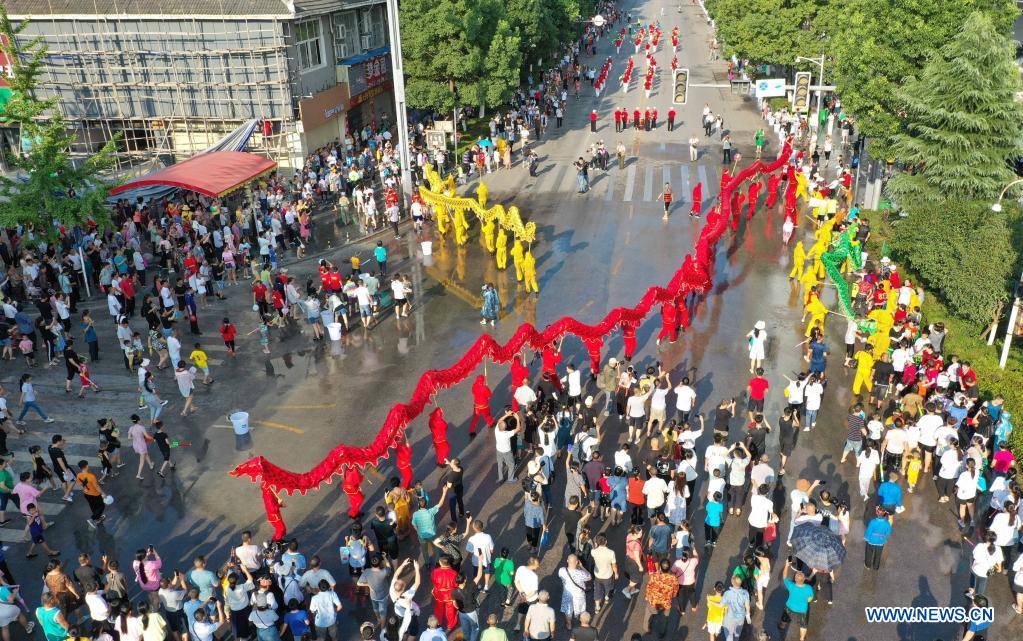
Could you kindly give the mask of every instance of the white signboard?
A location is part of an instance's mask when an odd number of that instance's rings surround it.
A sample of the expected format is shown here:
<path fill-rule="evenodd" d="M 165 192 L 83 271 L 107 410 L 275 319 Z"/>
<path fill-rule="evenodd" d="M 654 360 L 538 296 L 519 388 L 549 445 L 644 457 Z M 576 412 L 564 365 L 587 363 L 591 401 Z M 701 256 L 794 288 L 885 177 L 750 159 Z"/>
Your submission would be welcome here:
<path fill-rule="evenodd" d="M 786 95 L 785 82 L 785 78 L 776 78 L 772 79 L 760 79 L 756 81 L 755 88 L 755 94 L 757 98 L 781 97 Z"/>

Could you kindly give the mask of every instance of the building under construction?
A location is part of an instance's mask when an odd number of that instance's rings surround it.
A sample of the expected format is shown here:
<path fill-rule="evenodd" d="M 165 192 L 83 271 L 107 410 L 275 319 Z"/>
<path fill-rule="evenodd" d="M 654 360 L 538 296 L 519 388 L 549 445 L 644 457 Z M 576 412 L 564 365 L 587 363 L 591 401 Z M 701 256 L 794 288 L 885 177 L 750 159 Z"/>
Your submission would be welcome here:
<path fill-rule="evenodd" d="M 260 121 L 248 149 L 267 154 L 284 167 L 301 167 L 307 154 L 323 144 L 349 137 L 365 128 L 394 122 L 385 4 L 379 0 L 65 0 L 3 0 L 13 21 L 30 21 L 20 39 L 41 38 L 48 51 L 40 97 L 56 96 L 65 121 L 78 132 L 75 153 L 92 153 L 120 132 L 119 161 L 122 167 L 149 168 L 174 162 L 205 149 L 247 121 Z"/>

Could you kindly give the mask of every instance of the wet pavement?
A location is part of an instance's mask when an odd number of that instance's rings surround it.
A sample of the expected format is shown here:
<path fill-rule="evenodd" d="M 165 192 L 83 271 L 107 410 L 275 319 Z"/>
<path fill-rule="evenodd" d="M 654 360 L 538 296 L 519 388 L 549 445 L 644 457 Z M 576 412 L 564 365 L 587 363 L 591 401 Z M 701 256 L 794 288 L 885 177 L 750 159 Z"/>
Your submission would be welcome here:
<path fill-rule="evenodd" d="M 184 419 L 172 377 L 160 372 L 158 383 L 169 403 L 164 414 L 168 433 L 192 444 L 173 451 L 180 469 L 165 480 L 147 472 L 145 481 L 134 480 L 135 455 L 126 447 L 124 475 L 105 484 L 115 498 L 106 527 L 90 530 L 81 498 L 67 508 L 56 496 L 44 500 L 59 521 L 47 537 L 70 560 L 80 551 L 111 554 L 125 565 L 136 548 L 156 543 L 168 568 L 188 568 L 194 555 L 205 554 L 219 565 L 244 528 L 269 538 L 258 488 L 226 473 L 255 454 L 290 470 L 307 471 L 338 443 L 361 444 L 371 441 L 392 404 L 409 397 L 421 371 L 451 365 L 479 335 L 479 291 L 483 281 L 497 284 L 503 315 L 493 335 L 505 341 L 523 321 L 542 327 L 566 314 L 593 323 L 616 305 L 634 305 L 648 286 L 665 283 L 695 242 L 701 222 L 688 218 L 689 190 L 700 179 L 708 209 L 720 178 L 720 146 L 717 138 L 690 164 L 685 142 L 698 129 L 699 111 L 705 101 L 722 114 L 741 152 L 749 148 L 759 120 L 750 103 L 723 90 L 692 88 L 677 132 L 626 133 L 634 157 L 625 169 L 591 173 L 592 190 L 577 195 L 571 163 L 592 141 L 617 141 L 605 115 L 614 107 L 644 104 L 635 87 L 624 98 L 620 92 L 571 102 L 565 127 L 538 145 L 543 173 L 533 181 L 520 166 L 488 177 L 491 201 L 513 204 L 538 225 L 537 262 L 541 292 L 539 298 L 525 296 L 510 273 L 498 271 L 473 232 L 467 247 L 434 238 L 433 255 L 425 261 L 417 238 L 407 232 L 399 241 L 383 234 L 391 252 L 390 272 L 411 273 L 416 303 L 408 320 L 384 313 L 371 330 L 356 329 L 336 343 L 314 343 L 297 327 L 275 335 L 270 356 L 260 354 L 247 287 L 228 288 L 229 299 L 200 314 L 216 384 L 197 393 L 197 414 Z M 784 405 L 782 377 L 802 369 L 799 297 L 786 279 L 790 260 L 780 241 L 781 213 L 764 211 L 718 247 L 713 289 L 696 307 L 692 326 L 678 343 L 656 348 L 659 319 L 651 319 L 638 330 L 637 368 L 662 361 L 676 380 L 686 374 L 696 382 L 699 412 L 711 412 L 721 398 L 741 397 L 749 374 L 745 334 L 757 319 L 766 320 L 769 337 L 767 369 L 773 389 L 766 412 L 773 423 Z M 907 512 L 899 516 L 880 573 L 862 570 L 862 519 L 873 507 L 852 496 L 854 520 L 847 561 L 835 586 L 835 605 L 814 604 L 809 638 L 835 640 L 954 638 L 957 626 L 866 626 L 862 609 L 866 605 L 961 605 L 968 572 L 952 515 L 937 505 L 931 485 L 922 482 L 923 490 L 909 499 Z M 63 367 L 37 372 L 42 406 L 59 420 L 53 427 L 30 420 L 31 438 L 10 438 L 10 448 L 20 453 L 14 469 L 25 469 L 24 445 L 44 442 L 56 431 L 69 435 L 69 460 L 95 455 L 95 418 L 114 415 L 125 428 L 135 405 L 134 381 L 109 354 L 112 329 L 103 327 L 104 360 L 94 368 L 103 392 L 86 400 L 65 399 L 61 391 Z M 467 438 L 472 399 L 465 383 L 436 397 L 451 423 L 452 453 L 466 461 L 466 508 L 485 521 L 499 548 L 509 546 L 517 563 L 525 560 L 519 486 L 496 486 L 491 437 Z M 789 490 L 797 477 L 824 478 L 833 494 L 848 498 L 855 469 L 838 467 L 851 379 L 832 355 L 830 384 L 816 431 L 802 435 L 785 479 Z M 284 516 L 306 555 L 317 553 L 337 578 L 346 577 L 337 548 L 350 525 L 339 481 L 306 495 L 287 498 Z M 680 23 L 683 45 L 679 60 L 693 71 L 693 82 L 716 82 L 724 65 L 707 61 L 707 30 L 696 7 L 644 2 L 644 17 L 663 20 L 665 34 Z M 702 593 L 737 564 L 746 530 L 745 515 L 726 524 L 718 547 L 704 557 L 698 587 Z M 603 639 L 619 639 L 643 628 L 643 602 L 618 598 L 596 618 Z M 437 497 L 440 481 L 424 416 L 409 428 L 416 477 Z M 36 603 L 43 560 L 23 561 L 19 529 L 0 529 L 11 548 L 6 554 L 31 606 Z M 1019 630 L 1009 606 L 1007 580 L 995 578 L 988 589 L 996 608 L 995 639 Z M 776 563 L 765 615 L 754 614 L 754 626 L 780 639 L 776 624 L 785 598 Z M 350 580 L 339 582 L 349 616 L 342 621 L 342 638 L 354 638 L 358 622 L 369 617 L 368 605 L 353 602 Z M 214 329 L 222 315 L 229 314 L 239 329 L 240 356 L 229 360 Z M 363 484 L 369 508 L 382 502 L 382 485 L 397 472 L 387 460 Z M 671 621 L 672 639 L 702 638 L 703 606 L 698 613 Z M 497 409 L 510 398 L 507 366 L 486 367 Z M 655 198 L 666 178 L 673 185 L 677 202 L 667 223 Z M 250 413 L 251 435 L 237 439 L 226 416 L 237 408 Z M 621 431 L 614 416 L 604 424 L 601 450 L 610 457 Z M 565 342 L 565 361 L 589 363 L 581 344 L 572 338 Z M 331 260 L 344 263 L 352 253 L 371 254 L 372 241 L 336 251 Z M 626 528 L 592 524 L 606 533 L 620 556 Z M 543 559 L 544 573 L 553 575 L 560 560 L 561 538 Z M 596 106 L 602 115 L 601 131 L 590 135 L 585 115 Z M 669 107 L 666 83 L 651 98 L 663 117 Z M 9 389 L 24 368 L 5 364 L 1 378 Z M 303 282 L 315 269 L 309 259 L 289 268 Z M 490 596 L 480 611 L 502 613 L 510 631 L 510 615 Z M 831 324 L 828 338 L 838 352 L 845 323 Z M 622 355 L 618 334 L 606 343 L 604 355 Z M 557 601 L 562 591 L 555 578 L 542 581 Z M 425 612 L 432 610 L 426 587 L 418 595 Z M 106 322 L 105 308 L 96 300 L 93 315 Z M 625 58 L 624 50 L 609 75 L 616 79 Z M 739 439 L 741 420 L 732 422 L 732 439 Z M 672 55 L 662 52 L 657 58 L 665 69 Z M 552 492 L 560 506 L 561 484 Z M 768 450 L 778 452 L 774 436 Z"/>

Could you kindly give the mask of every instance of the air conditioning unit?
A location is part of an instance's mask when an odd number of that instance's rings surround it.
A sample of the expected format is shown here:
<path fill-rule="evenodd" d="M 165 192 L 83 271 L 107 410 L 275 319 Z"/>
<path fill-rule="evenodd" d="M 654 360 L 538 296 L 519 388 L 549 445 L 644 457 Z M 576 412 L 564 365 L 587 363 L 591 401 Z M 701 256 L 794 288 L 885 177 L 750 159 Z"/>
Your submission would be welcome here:
<path fill-rule="evenodd" d="M 363 52 L 367 51 L 372 49 L 372 34 L 362 34 L 361 37 L 361 44 Z"/>

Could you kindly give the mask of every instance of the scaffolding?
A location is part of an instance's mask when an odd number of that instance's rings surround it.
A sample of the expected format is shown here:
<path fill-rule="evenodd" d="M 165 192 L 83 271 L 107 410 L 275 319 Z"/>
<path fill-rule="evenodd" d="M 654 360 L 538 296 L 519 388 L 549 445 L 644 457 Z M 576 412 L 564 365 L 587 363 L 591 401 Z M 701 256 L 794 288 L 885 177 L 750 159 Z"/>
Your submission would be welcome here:
<path fill-rule="evenodd" d="M 40 37 L 48 52 L 40 89 L 41 98 L 57 97 L 61 115 L 77 135 L 71 154 L 80 158 L 94 153 L 120 133 L 117 155 L 118 172 L 143 171 L 173 163 L 203 150 L 251 118 L 271 123 L 267 132 L 261 126 L 249 141 L 249 149 L 266 155 L 284 166 L 293 166 L 297 129 L 289 43 L 294 16 L 282 10 L 280 15 L 229 15 L 220 0 L 220 15 L 178 15 L 156 16 L 103 14 L 98 0 L 94 0 L 95 15 L 64 16 L 49 0 L 49 15 L 34 13 L 22 38 Z"/>

